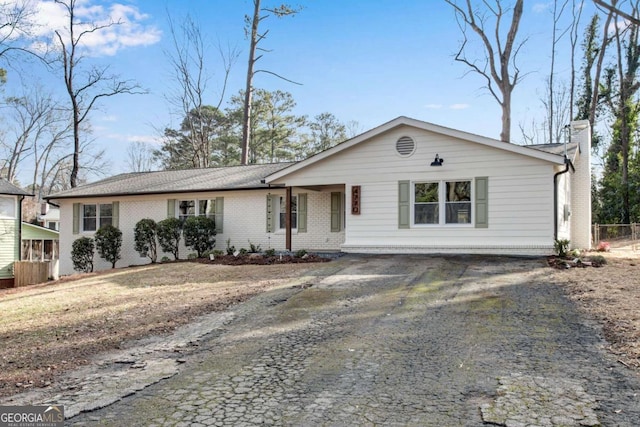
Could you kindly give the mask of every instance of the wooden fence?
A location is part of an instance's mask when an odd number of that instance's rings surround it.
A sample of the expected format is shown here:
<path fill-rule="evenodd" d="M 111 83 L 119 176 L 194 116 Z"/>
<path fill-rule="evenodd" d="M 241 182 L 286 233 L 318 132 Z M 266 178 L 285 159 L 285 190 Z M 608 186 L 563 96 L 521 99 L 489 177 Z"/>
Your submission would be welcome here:
<path fill-rule="evenodd" d="M 49 261 L 16 261 L 14 264 L 14 287 L 24 286 L 34 284 L 43 283 L 47 281 L 49 276 Z"/>
<path fill-rule="evenodd" d="M 630 224 L 593 224 L 593 244 L 595 248 L 601 242 L 607 242 L 612 249 L 636 251 L 640 250 L 640 223 L 634 223 Z"/>

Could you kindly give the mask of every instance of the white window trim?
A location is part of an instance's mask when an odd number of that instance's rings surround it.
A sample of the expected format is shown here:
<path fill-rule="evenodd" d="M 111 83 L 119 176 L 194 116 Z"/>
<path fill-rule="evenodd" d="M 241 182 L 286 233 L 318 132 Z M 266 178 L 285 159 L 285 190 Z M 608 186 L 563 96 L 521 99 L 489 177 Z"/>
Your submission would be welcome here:
<path fill-rule="evenodd" d="M 474 178 L 450 178 L 452 179 L 432 180 L 416 180 L 411 182 L 410 193 L 410 219 L 412 228 L 470 228 L 474 227 L 475 191 Z M 446 223 L 446 182 L 461 182 L 464 181 L 470 181 L 470 223 Z M 438 183 L 438 224 L 425 224 L 415 223 L 415 185 L 423 183 Z"/>
<path fill-rule="evenodd" d="M 80 229 L 82 233 L 95 233 L 100 227 L 100 205 L 112 205 L 112 214 L 111 216 L 113 224 L 113 203 L 85 203 L 80 205 L 80 212 L 79 223 Z M 92 205 L 96 207 L 96 226 L 95 230 L 86 230 L 84 226 L 84 222 L 85 217 L 84 212 L 84 207 Z"/>
<path fill-rule="evenodd" d="M 276 229 L 273 234 L 282 235 L 286 234 L 286 227 L 280 229 L 280 213 L 281 215 L 280 207 L 281 203 L 280 202 L 280 198 L 286 198 L 286 194 L 278 196 L 278 202 L 275 207 Z M 292 234 L 298 234 L 298 230 L 297 227 L 291 230 Z M 296 197 L 296 203 L 297 201 L 298 194 L 292 194 L 292 199 Z M 296 214 L 298 213 L 296 210 Z M 297 202 L 296 205 L 297 207 Z"/>

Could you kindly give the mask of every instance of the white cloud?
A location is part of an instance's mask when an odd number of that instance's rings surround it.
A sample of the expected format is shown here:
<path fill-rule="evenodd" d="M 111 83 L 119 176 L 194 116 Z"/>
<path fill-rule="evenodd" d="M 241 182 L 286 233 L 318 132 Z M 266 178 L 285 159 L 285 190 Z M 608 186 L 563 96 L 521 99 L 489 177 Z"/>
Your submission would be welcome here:
<path fill-rule="evenodd" d="M 535 3 L 532 8 L 533 12 L 537 13 L 541 13 L 546 11 L 549 10 L 552 5 L 552 2 L 548 2 L 544 3 Z"/>
<path fill-rule="evenodd" d="M 125 137 L 128 142 L 137 142 L 135 141 L 143 142 L 149 144 L 155 144 L 160 145 L 162 142 L 160 137 L 153 135 L 129 135 Z"/>
<path fill-rule="evenodd" d="M 75 26 L 76 36 L 83 31 L 90 31 L 96 26 L 104 27 L 96 31 L 86 33 L 82 36 L 81 45 L 89 56 L 113 56 L 120 50 L 128 47 L 145 46 L 155 44 L 160 40 L 162 33 L 156 26 L 143 24 L 150 16 L 141 12 L 136 6 L 119 3 L 114 3 L 106 7 L 98 4 L 91 4 L 96 0 L 78 0 L 74 12 L 78 22 Z M 39 39 L 34 40 L 33 46 L 42 48 L 49 44 L 56 44 L 55 31 L 59 31 L 63 37 L 68 36 L 68 16 L 65 7 L 50 0 L 43 0 L 36 3 L 33 18 L 34 24 L 33 35 Z"/>
<path fill-rule="evenodd" d="M 144 135 L 122 134 L 109 134 L 104 137 L 120 141 L 133 142 L 142 142 L 147 144 L 156 145 L 161 145 L 162 143 L 161 137 L 154 135 Z"/>
<path fill-rule="evenodd" d="M 470 108 L 470 105 L 468 104 L 463 103 L 459 103 L 457 104 L 453 104 L 449 105 L 448 109 L 459 110 L 466 109 Z"/>
<path fill-rule="evenodd" d="M 424 106 L 426 107 L 424 108 L 431 109 L 441 109 L 443 107 L 442 104 L 428 104 Z"/>

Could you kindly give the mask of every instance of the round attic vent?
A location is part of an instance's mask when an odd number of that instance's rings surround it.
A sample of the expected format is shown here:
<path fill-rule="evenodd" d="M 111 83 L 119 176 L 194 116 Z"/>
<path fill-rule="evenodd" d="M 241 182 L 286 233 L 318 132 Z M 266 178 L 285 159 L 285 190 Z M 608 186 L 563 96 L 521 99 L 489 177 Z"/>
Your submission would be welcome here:
<path fill-rule="evenodd" d="M 397 140 L 396 145 L 396 149 L 397 153 L 404 157 L 409 156 L 414 153 L 415 149 L 415 144 L 414 140 L 410 137 L 406 136 L 402 136 Z"/>

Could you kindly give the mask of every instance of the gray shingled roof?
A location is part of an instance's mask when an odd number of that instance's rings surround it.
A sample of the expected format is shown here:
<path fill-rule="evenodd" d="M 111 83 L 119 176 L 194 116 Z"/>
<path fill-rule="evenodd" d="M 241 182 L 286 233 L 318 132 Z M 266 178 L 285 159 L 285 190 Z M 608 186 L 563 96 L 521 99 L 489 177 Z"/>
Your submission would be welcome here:
<path fill-rule="evenodd" d="M 12 184 L 4 178 L 0 178 L 0 194 L 16 195 L 33 196 L 29 193 Z"/>
<path fill-rule="evenodd" d="M 555 143 L 553 144 L 546 144 L 526 145 L 525 147 L 534 149 L 552 154 L 563 155 L 565 151 L 565 143 Z M 578 145 L 578 142 L 572 142 L 567 144 L 567 156 L 571 159 L 573 158 Z"/>
<path fill-rule="evenodd" d="M 47 196 L 46 199 L 60 199 L 86 197 L 178 193 L 225 190 L 268 188 L 268 185 L 261 182 L 265 177 L 282 169 L 293 163 L 280 163 L 184 170 L 149 172 L 127 173 L 118 175 L 96 182 L 80 186 L 70 190 Z"/>

